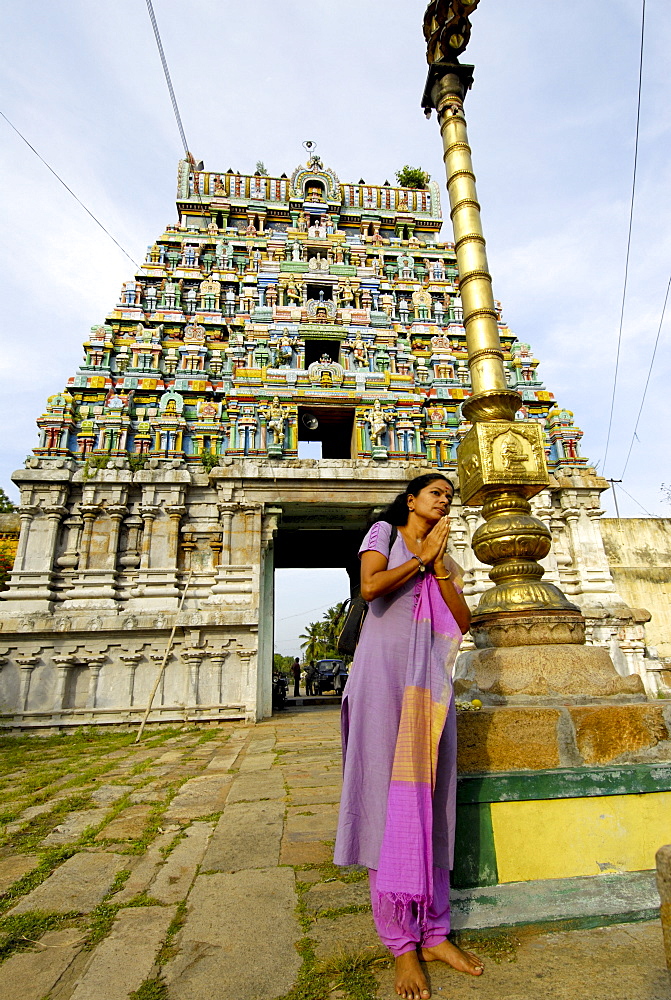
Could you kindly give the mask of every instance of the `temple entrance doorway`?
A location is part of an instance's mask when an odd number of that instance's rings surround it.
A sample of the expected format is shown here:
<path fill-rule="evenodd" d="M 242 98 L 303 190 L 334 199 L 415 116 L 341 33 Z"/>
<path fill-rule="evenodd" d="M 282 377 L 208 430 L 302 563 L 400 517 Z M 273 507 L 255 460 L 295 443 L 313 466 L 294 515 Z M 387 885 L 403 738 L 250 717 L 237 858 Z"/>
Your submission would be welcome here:
<path fill-rule="evenodd" d="M 306 651 L 301 645 L 308 626 L 321 621 L 330 608 L 350 597 L 352 590 L 359 586 L 359 567 L 358 550 L 366 530 L 371 511 L 368 507 L 339 509 L 336 505 L 314 503 L 291 505 L 283 508 L 282 520 L 273 544 L 273 588 L 272 651 L 283 656 L 299 656 L 302 662 Z M 272 662 L 267 662 L 266 669 L 272 671 Z"/>

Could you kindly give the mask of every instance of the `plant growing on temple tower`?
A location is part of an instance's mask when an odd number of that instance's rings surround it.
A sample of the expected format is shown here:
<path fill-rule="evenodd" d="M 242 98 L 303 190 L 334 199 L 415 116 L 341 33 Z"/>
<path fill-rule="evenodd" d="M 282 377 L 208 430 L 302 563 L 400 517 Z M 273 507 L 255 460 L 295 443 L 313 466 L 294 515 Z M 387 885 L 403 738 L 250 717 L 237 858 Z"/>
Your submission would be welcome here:
<path fill-rule="evenodd" d="M 262 176 L 268 176 L 268 172 L 263 161 L 257 161 L 256 166 L 256 173 Z"/>
<path fill-rule="evenodd" d="M 418 189 L 425 189 L 430 180 L 430 175 L 420 167 L 412 167 L 406 164 L 402 169 L 396 172 L 397 183 L 402 187 Z"/>
<path fill-rule="evenodd" d="M 200 461 L 204 468 L 208 473 L 211 472 L 214 467 L 218 466 L 219 462 L 219 456 L 211 451 L 201 451 L 199 455 Z"/>
<path fill-rule="evenodd" d="M 146 454 L 134 453 L 128 455 L 128 463 L 130 470 L 134 473 L 144 468 L 146 464 L 148 457 Z"/>

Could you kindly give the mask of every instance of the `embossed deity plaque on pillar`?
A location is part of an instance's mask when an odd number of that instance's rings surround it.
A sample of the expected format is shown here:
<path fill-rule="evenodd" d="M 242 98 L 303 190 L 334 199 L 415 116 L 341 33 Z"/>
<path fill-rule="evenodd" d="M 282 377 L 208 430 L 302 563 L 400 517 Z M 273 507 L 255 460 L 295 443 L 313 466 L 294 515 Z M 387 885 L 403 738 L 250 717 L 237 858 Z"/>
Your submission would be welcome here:
<path fill-rule="evenodd" d="M 458 465 L 462 503 L 473 506 L 483 505 L 490 487 L 513 485 L 517 488 L 522 487 L 524 495 L 528 498 L 540 492 L 549 483 L 544 448 L 543 433 L 539 424 L 534 422 L 502 421 L 477 422 L 463 439 L 458 450 Z"/>

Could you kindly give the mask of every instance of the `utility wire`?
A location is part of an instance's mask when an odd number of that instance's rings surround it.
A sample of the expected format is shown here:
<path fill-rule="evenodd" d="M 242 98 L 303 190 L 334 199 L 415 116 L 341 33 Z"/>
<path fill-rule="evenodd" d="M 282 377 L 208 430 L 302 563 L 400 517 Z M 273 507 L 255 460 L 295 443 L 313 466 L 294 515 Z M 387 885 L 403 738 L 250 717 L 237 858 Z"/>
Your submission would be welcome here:
<path fill-rule="evenodd" d="M 164 73 L 170 96 L 176 120 L 187 159 L 189 159 L 189 150 L 183 126 L 166 59 L 153 7 L 152 0 L 146 0 L 147 8 L 152 25 Z"/>
<path fill-rule="evenodd" d="M 642 0 L 642 12 L 640 46 L 636 126 L 632 186 L 629 219 L 623 290 L 616 354 L 614 377 L 609 419 L 603 466 L 605 472 L 613 420 L 623 326 L 627 289 L 632 233 L 638 157 L 643 66 L 645 19 L 645 10 L 646 0 Z"/>
<path fill-rule="evenodd" d="M 0 114 L 15 132 L 61 184 L 93 220 L 105 233 L 134 265 L 138 270 L 140 266 L 115 238 L 77 196 L 74 192 L 56 172 L 4 113 L 0 109 Z"/>
<path fill-rule="evenodd" d="M 654 515 L 649 512 L 645 507 L 625 490 L 624 487 L 620 486 L 623 492 L 639 507 L 650 517 L 654 517 Z"/>
<path fill-rule="evenodd" d="M 621 473 L 621 478 L 624 478 L 635 440 L 638 440 L 636 435 L 646 396 L 651 376 L 665 315 L 668 300 L 671 289 L 671 276 L 668 282 L 656 338 L 640 405 L 625 463 Z"/>

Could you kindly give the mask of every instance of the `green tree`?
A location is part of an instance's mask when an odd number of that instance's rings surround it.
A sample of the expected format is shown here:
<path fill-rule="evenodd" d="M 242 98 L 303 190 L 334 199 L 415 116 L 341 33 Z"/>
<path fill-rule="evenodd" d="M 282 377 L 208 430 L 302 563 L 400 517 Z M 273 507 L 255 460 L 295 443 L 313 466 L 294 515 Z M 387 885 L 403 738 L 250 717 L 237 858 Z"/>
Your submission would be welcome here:
<path fill-rule="evenodd" d="M 293 662 L 293 658 L 289 656 L 284 656 L 278 653 L 274 653 L 273 660 L 273 668 L 275 672 L 287 675 Z"/>
<path fill-rule="evenodd" d="M 0 513 L 13 513 L 19 509 L 7 496 L 4 490 L 0 487 Z"/>
<path fill-rule="evenodd" d="M 304 633 L 298 637 L 302 640 L 301 647 L 304 651 L 304 659 L 309 661 L 324 658 L 326 646 L 323 622 L 314 622 L 307 625 Z"/>
<path fill-rule="evenodd" d="M 420 167 L 412 167 L 406 164 L 402 169 L 396 172 L 396 176 L 399 186 L 408 188 L 419 189 L 425 189 L 430 180 L 430 175 Z"/>
<path fill-rule="evenodd" d="M 259 160 L 256 164 L 256 173 L 262 176 L 268 176 L 268 172 L 263 161 Z"/>

